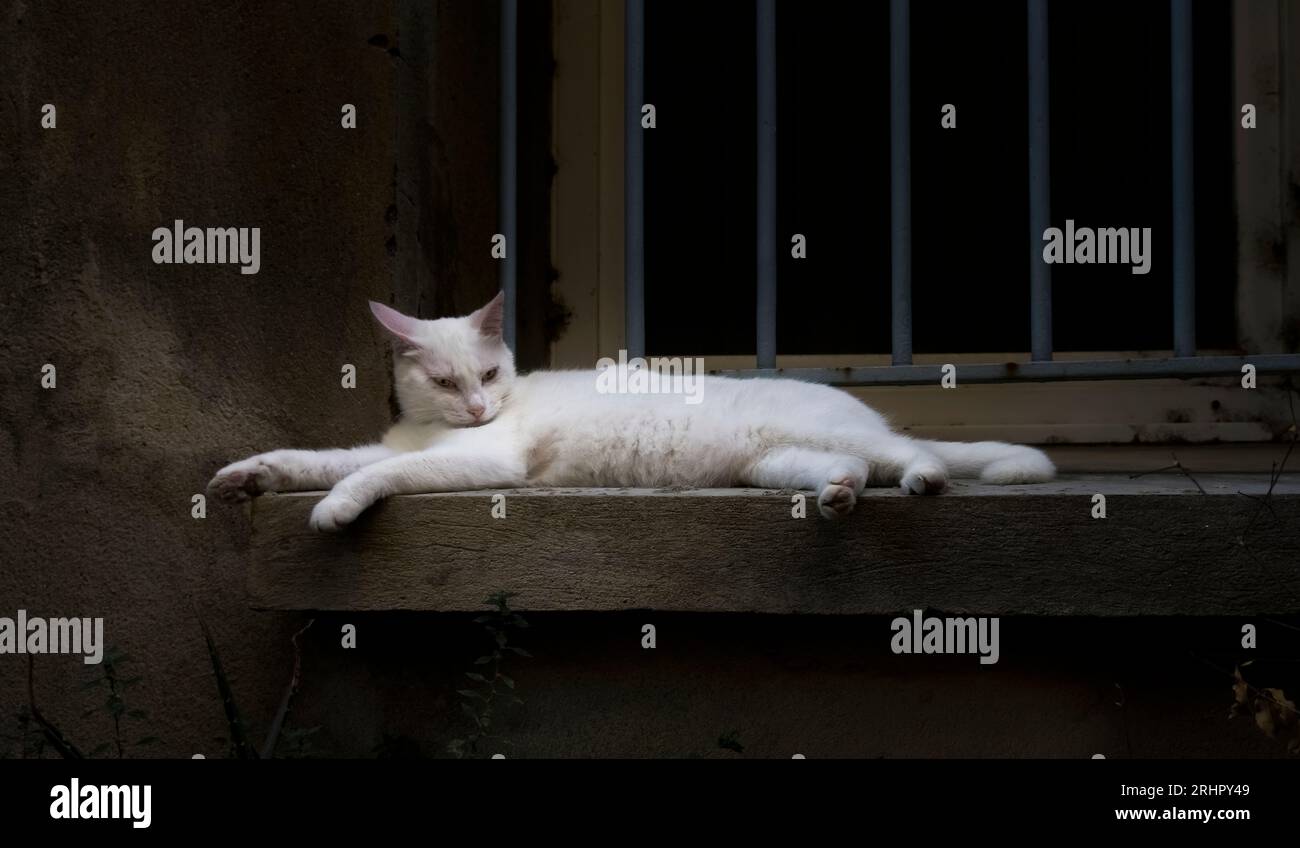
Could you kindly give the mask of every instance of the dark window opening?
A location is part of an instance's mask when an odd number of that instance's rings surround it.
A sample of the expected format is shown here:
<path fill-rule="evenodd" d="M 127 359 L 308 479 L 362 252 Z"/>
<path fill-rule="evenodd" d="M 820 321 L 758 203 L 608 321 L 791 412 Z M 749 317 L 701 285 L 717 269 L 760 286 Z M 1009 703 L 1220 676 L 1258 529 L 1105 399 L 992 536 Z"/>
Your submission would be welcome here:
<path fill-rule="evenodd" d="M 1026 24 L 1024 6 L 932 0 L 912 4 L 913 345 L 918 353 L 1025 351 L 1029 346 Z M 778 354 L 888 353 L 890 262 L 888 4 L 778 4 Z M 753 354 L 755 346 L 755 25 L 753 5 L 659 2 L 647 4 L 647 100 L 657 107 L 657 128 L 646 131 L 646 251 L 647 337 L 649 353 Z M 1053 265 L 1054 345 L 1056 351 L 1168 349 L 1172 343 L 1169 56 L 1169 7 L 1108 1 L 1051 4 L 1052 226 L 1152 228 L 1151 273 L 1135 276 L 1128 265 Z M 1230 6 L 1224 1 L 1195 5 L 1196 274 L 1198 347 L 1235 348 L 1235 244 Z M 790 257 L 792 234 L 808 237 L 808 259 Z M 957 129 L 940 128 L 941 108 L 957 106 Z"/>

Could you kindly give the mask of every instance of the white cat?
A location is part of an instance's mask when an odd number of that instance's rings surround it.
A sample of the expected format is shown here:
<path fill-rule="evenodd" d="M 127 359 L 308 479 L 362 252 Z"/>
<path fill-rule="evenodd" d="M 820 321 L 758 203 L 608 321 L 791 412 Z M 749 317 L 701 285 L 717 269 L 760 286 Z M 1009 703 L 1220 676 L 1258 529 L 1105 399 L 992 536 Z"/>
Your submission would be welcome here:
<path fill-rule="evenodd" d="M 309 524 L 319 531 L 339 530 L 380 498 L 396 494 L 537 486 L 644 487 L 752 487 L 816 491 L 821 514 L 833 519 L 850 513 L 865 485 L 897 486 L 912 494 L 937 494 L 945 489 L 949 475 L 1005 484 L 1049 481 L 1055 473 L 1051 461 L 1038 449 L 995 442 L 961 443 L 916 440 L 891 432 L 883 417 L 848 394 L 832 387 L 792 380 L 700 377 L 701 403 L 687 403 L 681 394 L 617 394 L 598 391 L 596 371 L 540 371 L 518 377 L 503 338 L 501 295 L 467 317 L 419 320 L 372 301 L 371 311 L 395 339 L 394 378 L 402 416 L 379 444 L 332 450 L 277 450 L 228 465 L 217 473 L 208 487 L 224 500 L 239 501 L 265 492 L 332 489 L 313 509 Z"/>

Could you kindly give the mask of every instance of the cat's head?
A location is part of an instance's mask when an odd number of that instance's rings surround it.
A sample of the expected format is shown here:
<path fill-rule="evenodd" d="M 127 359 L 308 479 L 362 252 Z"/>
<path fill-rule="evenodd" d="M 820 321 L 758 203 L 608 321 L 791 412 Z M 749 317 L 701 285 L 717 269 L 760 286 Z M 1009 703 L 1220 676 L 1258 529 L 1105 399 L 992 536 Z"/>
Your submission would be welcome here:
<path fill-rule="evenodd" d="M 371 312 L 394 340 L 394 380 L 397 397 L 405 417 L 420 423 L 440 422 L 455 427 L 477 426 L 493 420 L 507 400 L 516 377 L 513 356 L 502 337 L 504 294 L 498 294 L 491 302 L 466 317 L 423 320 L 407 316 L 383 304 L 370 302 Z"/>

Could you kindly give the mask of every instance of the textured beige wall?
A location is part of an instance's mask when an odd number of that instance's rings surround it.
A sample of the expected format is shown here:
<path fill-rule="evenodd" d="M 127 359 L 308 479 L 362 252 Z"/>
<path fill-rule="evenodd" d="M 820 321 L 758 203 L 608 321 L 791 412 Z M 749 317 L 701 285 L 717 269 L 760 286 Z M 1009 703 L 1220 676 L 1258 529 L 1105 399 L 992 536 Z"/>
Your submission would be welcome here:
<path fill-rule="evenodd" d="M 367 41 L 394 28 L 392 3 L 295 3 L 233 4 L 6 2 L 0 10 L 0 436 L 0 614 L 104 616 L 107 641 L 129 653 L 142 680 L 129 699 L 154 715 L 160 753 L 212 752 L 225 727 L 192 604 L 208 618 L 250 713 L 268 716 L 288 675 L 287 639 L 297 619 L 250 613 L 243 596 L 243 513 L 211 503 L 206 521 L 190 518 L 190 500 L 220 464 L 251 452 L 283 445 L 323 446 L 371 437 L 388 421 L 386 351 L 365 310 L 367 297 L 387 300 L 392 286 L 386 212 L 393 201 L 393 58 Z M 154 265 L 150 231 L 179 217 L 191 225 L 261 227 L 261 273 L 242 276 L 234 265 Z M 46 656 L 37 659 L 37 693 L 45 712 L 87 750 L 108 736 L 104 717 L 78 718 L 95 700 L 77 687 L 87 674 L 76 657 Z M 0 655 L 0 731 L 8 731 L 22 696 L 23 657 Z M 39 371 L 46 362 L 57 366 L 57 389 L 42 390 Z M 343 103 L 357 105 L 358 129 L 339 127 Z M 342 364 L 357 365 L 357 389 L 340 388 Z M 39 127 L 43 103 L 57 106 L 57 129 Z"/>

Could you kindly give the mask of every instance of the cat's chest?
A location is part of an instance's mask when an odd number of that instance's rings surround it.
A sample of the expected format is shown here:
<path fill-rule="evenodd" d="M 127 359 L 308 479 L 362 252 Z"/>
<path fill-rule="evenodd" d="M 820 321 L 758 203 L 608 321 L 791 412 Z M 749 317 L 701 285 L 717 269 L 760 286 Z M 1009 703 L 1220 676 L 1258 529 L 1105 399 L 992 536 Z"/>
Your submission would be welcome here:
<path fill-rule="evenodd" d="M 443 425 L 406 422 L 399 422 L 389 429 L 382 442 L 385 447 L 398 452 L 411 452 L 425 450 L 437 441 L 446 433 L 448 428 Z"/>

